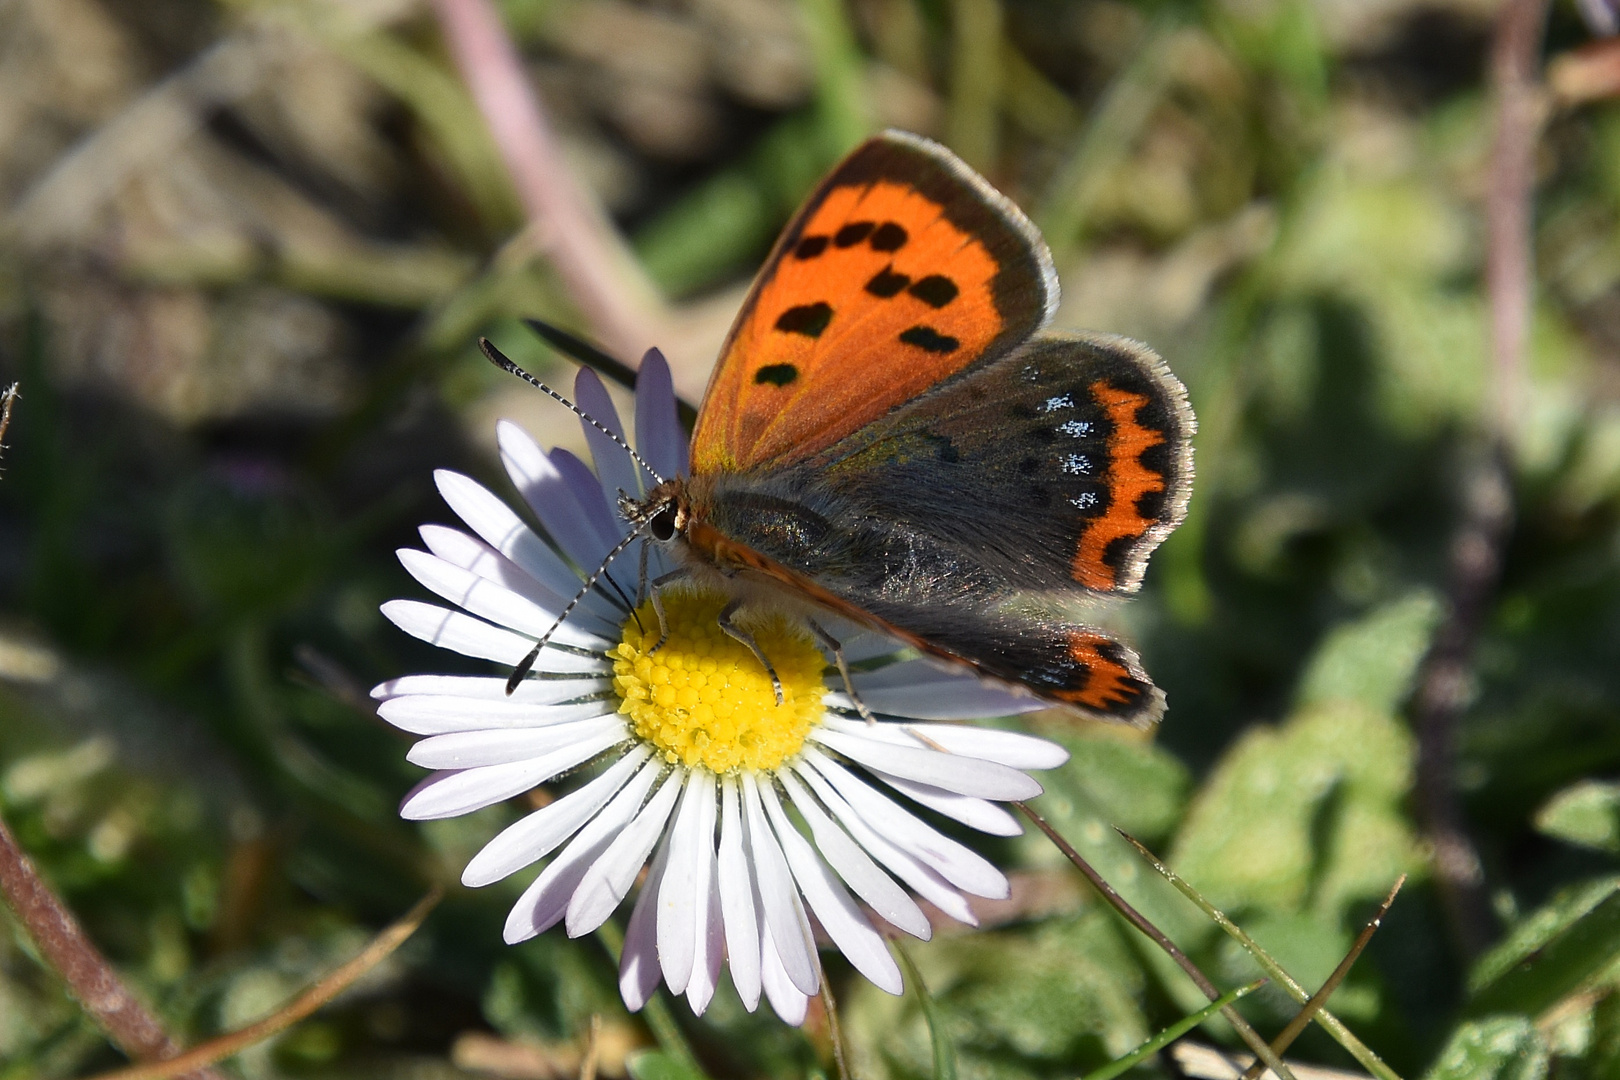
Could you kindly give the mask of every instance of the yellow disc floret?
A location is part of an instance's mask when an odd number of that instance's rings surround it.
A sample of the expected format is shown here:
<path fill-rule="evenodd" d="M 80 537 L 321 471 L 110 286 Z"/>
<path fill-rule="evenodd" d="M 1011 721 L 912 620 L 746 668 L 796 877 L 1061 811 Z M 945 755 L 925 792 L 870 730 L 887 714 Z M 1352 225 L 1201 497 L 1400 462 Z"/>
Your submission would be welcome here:
<path fill-rule="evenodd" d="M 659 647 L 660 621 L 650 602 L 625 624 L 620 644 L 608 653 L 614 661 L 614 688 L 621 701 L 619 712 L 630 719 L 635 735 L 655 747 L 669 763 L 705 767 L 716 773 L 775 769 L 798 753 L 807 733 L 822 718 L 825 660 L 803 627 L 775 614 L 753 619 L 744 614 L 740 622 L 773 666 L 782 684 L 783 702 L 778 706 L 770 675 L 750 648 L 722 631 L 717 619 L 728 598 L 708 591 L 666 590 L 660 594 L 669 635 Z"/>

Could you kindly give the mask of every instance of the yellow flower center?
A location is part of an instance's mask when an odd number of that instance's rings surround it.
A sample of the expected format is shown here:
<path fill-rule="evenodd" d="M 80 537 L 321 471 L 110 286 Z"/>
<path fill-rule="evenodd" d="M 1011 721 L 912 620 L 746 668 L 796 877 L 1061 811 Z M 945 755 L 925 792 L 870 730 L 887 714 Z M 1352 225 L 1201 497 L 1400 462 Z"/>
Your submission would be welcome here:
<path fill-rule="evenodd" d="M 716 773 L 775 769 L 798 753 L 809 730 L 821 720 L 825 660 L 803 627 L 777 614 L 742 623 L 774 667 L 782 685 L 783 702 L 777 705 L 771 678 L 751 649 L 722 631 L 717 620 L 728 598 L 708 591 L 665 591 L 660 594 L 669 634 L 659 648 L 660 620 L 649 601 L 625 625 L 620 644 L 608 652 L 614 661 L 614 689 L 621 701 L 618 712 L 631 719 L 636 736 L 651 744 L 671 763 L 705 767 Z"/>

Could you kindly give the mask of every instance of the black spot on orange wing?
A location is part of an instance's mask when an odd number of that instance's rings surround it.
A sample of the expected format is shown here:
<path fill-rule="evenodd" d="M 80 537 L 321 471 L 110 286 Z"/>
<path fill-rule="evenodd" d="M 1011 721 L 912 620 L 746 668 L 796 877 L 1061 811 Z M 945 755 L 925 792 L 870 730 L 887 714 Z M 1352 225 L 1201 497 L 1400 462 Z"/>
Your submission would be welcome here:
<path fill-rule="evenodd" d="M 886 299 L 896 296 L 910 284 L 911 278 L 907 275 L 894 272 L 892 264 L 871 278 L 865 286 L 865 291 L 875 296 Z"/>
<path fill-rule="evenodd" d="M 937 309 L 945 307 L 960 294 L 957 286 L 950 278 L 936 274 L 922 278 L 909 288 L 910 294 Z"/>
<path fill-rule="evenodd" d="M 831 321 L 833 314 L 832 307 L 823 301 L 811 304 L 792 307 L 783 312 L 776 321 L 775 328 L 780 331 L 802 335 L 813 339 L 820 337 Z"/>
<path fill-rule="evenodd" d="M 919 325 L 910 328 L 899 334 L 898 339 L 903 343 L 908 344 L 932 353 L 946 353 L 955 351 L 961 343 L 954 337 L 944 335 L 929 327 Z"/>
<path fill-rule="evenodd" d="M 799 375 L 798 369 L 795 365 L 783 363 L 763 366 L 757 371 L 754 377 L 755 384 L 770 384 L 779 387 L 785 386 L 793 382 Z"/>
<path fill-rule="evenodd" d="M 852 247 L 868 237 L 874 231 L 875 223 L 870 221 L 850 222 L 838 229 L 833 238 L 834 245 L 839 248 L 847 248 Z"/>
<path fill-rule="evenodd" d="M 869 243 L 873 250 L 881 252 L 895 252 L 904 246 L 910 237 L 907 232 L 900 224 L 890 221 L 879 225 L 870 236 Z"/>
<path fill-rule="evenodd" d="M 800 260 L 808 260 L 821 255 L 826 249 L 830 239 L 824 235 L 803 236 L 793 250 L 795 257 Z"/>

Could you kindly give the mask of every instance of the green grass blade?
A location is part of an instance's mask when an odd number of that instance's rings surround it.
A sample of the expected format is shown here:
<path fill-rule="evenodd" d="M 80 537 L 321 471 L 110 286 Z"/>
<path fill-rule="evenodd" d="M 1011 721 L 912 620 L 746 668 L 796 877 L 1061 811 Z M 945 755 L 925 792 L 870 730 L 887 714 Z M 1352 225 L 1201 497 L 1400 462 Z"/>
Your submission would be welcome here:
<path fill-rule="evenodd" d="M 1305 1004 L 1311 995 L 1256 942 L 1227 916 L 1207 900 L 1192 886 L 1164 864 L 1137 840 L 1121 831 L 1121 835 L 1139 851 L 1150 865 L 1247 951 L 1267 974 L 1286 990 L 1298 1003 Z M 1317 1020 L 1361 1065 L 1380 1080 L 1402 1080 L 1375 1052 L 1359 1040 L 1345 1025 L 1326 1009 L 1317 1011 Z"/>
<path fill-rule="evenodd" d="M 1087 1074 L 1083 1080 L 1111 1080 L 1162 1049 L 1227 1006 L 1257 989 L 1269 980 L 1262 978 L 1226 993 L 1203 1008 L 1170 1026 L 1128 1054 Z"/>
<path fill-rule="evenodd" d="M 933 1080 L 957 1080 L 958 1073 L 955 1050 L 948 1038 L 936 1006 L 918 970 L 906 950 L 896 942 L 895 948 L 915 988 L 929 1030 L 933 1057 Z"/>

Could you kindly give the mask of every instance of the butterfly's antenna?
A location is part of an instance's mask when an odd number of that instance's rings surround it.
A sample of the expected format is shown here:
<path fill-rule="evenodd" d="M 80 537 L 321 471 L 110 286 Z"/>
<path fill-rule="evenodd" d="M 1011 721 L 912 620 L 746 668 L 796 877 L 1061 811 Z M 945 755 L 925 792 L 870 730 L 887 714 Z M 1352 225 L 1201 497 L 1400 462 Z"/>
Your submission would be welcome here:
<path fill-rule="evenodd" d="M 478 345 L 486 357 L 496 366 L 522 379 L 549 395 L 607 436 L 624 449 L 637 464 L 642 468 L 660 485 L 667 479 L 653 469 L 622 437 L 586 413 L 573 402 L 522 368 L 502 353 L 486 338 L 479 337 Z"/>
<path fill-rule="evenodd" d="M 529 674 L 550 637 L 561 627 L 573 610 L 605 574 L 612 562 L 647 529 L 650 516 L 635 524 L 635 528 L 608 552 L 599 568 L 586 579 L 581 588 L 562 610 L 552 625 L 538 640 L 532 649 L 520 662 L 507 681 L 505 692 L 509 697 Z"/>
<path fill-rule="evenodd" d="M 626 389 L 634 389 L 639 375 L 638 371 L 583 339 L 532 316 L 521 321 L 550 346 L 617 382 Z M 677 396 L 676 401 L 677 414 L 684 428 L 689 431 L 695 427 L 697 410 L 689 401 Z"/>

